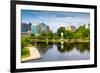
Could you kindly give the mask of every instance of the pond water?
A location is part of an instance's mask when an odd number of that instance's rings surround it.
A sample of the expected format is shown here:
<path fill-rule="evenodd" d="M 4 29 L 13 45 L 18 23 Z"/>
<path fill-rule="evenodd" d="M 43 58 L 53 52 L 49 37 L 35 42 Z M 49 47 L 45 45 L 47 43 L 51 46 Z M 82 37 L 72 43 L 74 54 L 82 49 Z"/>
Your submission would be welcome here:
<path fill-rule="evenodd" d="M 30 62 L 43 62 L 47 61 L 45 62 L 52 61 L 65 61 L 80 60 L 86 60 L 90 59 L 90 44 L 88 43 L 77 43 L 79 44 L 73 43 L 66 43 L 60 44 L 62 43 L 55 43 L 57 44 L 53 43 L 33 43 L 33 46 L 34 44 L 36 48 L 37 48 L 41 55 L 41 58 L 39 59 L 27 61 Z"/>

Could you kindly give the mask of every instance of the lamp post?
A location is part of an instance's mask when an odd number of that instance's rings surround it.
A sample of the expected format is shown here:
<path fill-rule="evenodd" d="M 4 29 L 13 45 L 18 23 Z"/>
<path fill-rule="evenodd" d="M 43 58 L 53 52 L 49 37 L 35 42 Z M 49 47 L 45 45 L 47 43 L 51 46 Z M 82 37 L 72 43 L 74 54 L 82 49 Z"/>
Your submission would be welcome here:
<path fill-rule="evenodd" d="M 63 31 L 61 34 L 61 38 L 63 41 Z"/>
<path fill-rule="evenodd" d="M 61 44 L 65 43 L 63 41 L 63 31 L 61 34 Z"/>
<path fill-rule="evenodd" d="M 46 40 L 47 45 L 48 43 L 48 33 L 47 31 Z"/>
<path fill-rule="evenodd" d="M 63 31 L 61 34 L 61 49 L 65 49 L 64 48 L 63 42 L 64 44 L 63 39 Z"/>

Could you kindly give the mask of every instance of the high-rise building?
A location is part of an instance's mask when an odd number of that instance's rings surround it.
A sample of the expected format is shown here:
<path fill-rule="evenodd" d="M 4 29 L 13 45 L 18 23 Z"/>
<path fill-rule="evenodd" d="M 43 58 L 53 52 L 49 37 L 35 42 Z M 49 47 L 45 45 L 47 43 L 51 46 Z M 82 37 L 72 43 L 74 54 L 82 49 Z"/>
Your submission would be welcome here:
<path fill-rule="evenodd" d="M 21 35 L 30 35 L 31 33 L 31 23 L 27 24 L 28 23 L 21 23 Z"/>
<path fill-rule="evenodd" d="M 39 26 L 39 32 L 47 31 L 46 30 L 46 24 L 44 23 L 40 23 Z"/>
<path fill-rule="evenodd" d="M 49 27 L 50 26 L 48 26 L 44 23 L 40 23 L 38 24 L 33 24 L 31 25 L 31 29 L 32 33 L 34 33 L 36 35 L 40 34 L 42 32 L 46 32 L 50 30 Z"/>
<path fill-rule="evenodd" d="M 39 28 L 38 24 L 32 24 L 31 27 L 32 34 L 33 33 L 36 35 L 40 34 L 39 33 Z"/>
<path fill-rule="evenodd" d="M 75 26 L 67 26 L 67 30 L 72 31 L 70 32 L 75 32 L 76 29 Z"/>
<path fill-rule="evenodd" d="M 27 24 L 28 23 L 21 23 L 21 32 L 26 32 L 31 31 L 31 23 Z"/>
<path fill-rule="evenodd" d="M 49 26 L 46 26 L 46 27 L 47 32 L 51 31 L 50 30 Z"/>
<path fill-rule="evenodd" d="M 29 31 L 31 31 L 31 27 L 32 23 L 29 23 Z"/>

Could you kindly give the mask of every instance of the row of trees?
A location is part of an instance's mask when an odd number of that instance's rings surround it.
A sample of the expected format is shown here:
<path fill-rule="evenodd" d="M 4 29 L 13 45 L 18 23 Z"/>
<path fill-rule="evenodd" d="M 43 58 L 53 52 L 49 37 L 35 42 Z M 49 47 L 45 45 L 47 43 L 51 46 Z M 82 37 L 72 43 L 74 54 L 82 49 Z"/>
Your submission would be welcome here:
<path fill-rule="evenodd" d="M 76 30 L 75 32 L 70 32 L 72 31 L 65 30 L 65 27 L 60 27 L 59 30 L 58 28 L 56 33 L 51 32 L 53 31 L 45 32 L 46 31 L 41 32 L 38 36 L 35 36 L 32 32 L 31 37 L 32 38 L 43 39 L 47 39 L 45 38 L 50 39 L 54 39 L 52 38 L 57 39 L 61 38 L 61 33 L 63 33 L 63 38 L 66 39 L 90 39 L 90 29 L 86 29 L 85 26 L 81 26 L 77 29 Z"/>
<path fill-rule="evenodd" d="M 30 37 L 34 39 L 34 38 L 37 39 L 47 39 L 45 38 L 50 39 L 54 38 L 54 33 L 51 31 L 49 31 L 47 32 L 44 31 L 42 32 L 38 35 L 36 36 L 32 33 Z"/>
<path fill-rule="evenodd" d="M 76 30 L 75 32 L 70 32 L 72 31 L 65 30 L 65 27 L 60 27 L 57 31 L 58 36 L 60 37 L 61 36 L 61 32 L 65 33 L 64 34 L 64 38 L 67 39 L 73 39 L 71 38 L 77 39 L 81 39 L 88 38 L 89 40 L 90 36 L 90 29 L 85 28 L 85 26 L 81 26 L 77 29 Z"/>

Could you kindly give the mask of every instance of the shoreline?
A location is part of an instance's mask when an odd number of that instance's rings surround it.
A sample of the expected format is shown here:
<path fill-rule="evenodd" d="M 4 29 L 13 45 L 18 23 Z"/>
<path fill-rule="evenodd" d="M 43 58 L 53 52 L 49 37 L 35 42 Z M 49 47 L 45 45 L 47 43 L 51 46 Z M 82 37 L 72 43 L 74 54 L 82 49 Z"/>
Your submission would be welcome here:
<path fill-rule="evenodd" d="M 23 63 L 23 62 L 35 59 L 37 59 L 41 58 L 39 51 L 38 52 L 37 48 L 33 47 L 26 47 L 28 48 L 30 52 L 30 56 L 29 57 L 21 58 L 21 62 Z"/>
<path fill-rule="evenodd" d="M 73 39 L 66 39 L 68 40 L 65 39 L 61 40 L 63 39 L 58 39 L 46 40 L 42 40 L 36 39 L 31 42 L 35 43 L 33 42 L 40 43 L 47 42 L 54 43 L 58 43 L 62 42 L 69 43 L 90 43 L 90 40 L 86 40 L 78 39 L 77 40 Z"/>

